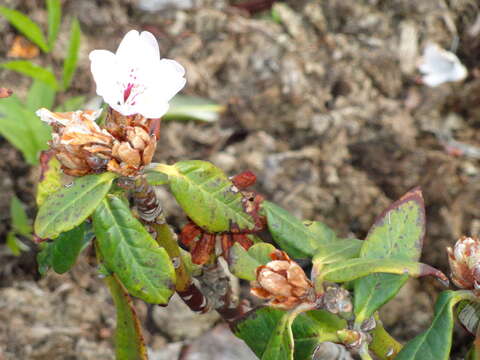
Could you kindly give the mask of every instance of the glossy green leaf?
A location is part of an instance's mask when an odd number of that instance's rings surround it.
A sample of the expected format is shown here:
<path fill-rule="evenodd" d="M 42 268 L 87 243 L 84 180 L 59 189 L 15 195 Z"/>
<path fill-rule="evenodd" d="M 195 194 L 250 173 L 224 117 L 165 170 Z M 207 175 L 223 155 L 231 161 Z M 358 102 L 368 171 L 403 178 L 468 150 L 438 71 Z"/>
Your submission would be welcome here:
<path fill-rule="evenodd" d="M 387 259 L 418 261 L 420 257 L 425 229 L 425 210 L 421 189 L 417 188 L 405 194 L 402 198 L 395 202 L 383 213 L 379 216 L 370 230 L 363 244 L 360 254 L 362 258 Z M 362 279 L 357 280 L 354 285 L 354 305 L 356 320 L 360 323 L 367 319 L 379 308 L 395 296 L 408 279 L 407 275 L 374 274 Z"/>
<path fill-rule="evenodd" d="M 48 197 L 40 207 L 34 225 L 35 233 L 42 238 L 55 238 L 61 233 L 72 229 L 79 225 L 89 217 L 95 209 L 102 201 L 109 190 L 113 181 L 117 175 L 108 172 L 97 175 L 90 175 L 77 178 L 70 184 L 65 186 L 58 191 Z"/>
<path fill-rule="evenodd" d="M 11 223 L 13 230 L 18 234 L 22 235 L 27 236 L 31 235 L 32 227 L 29 219 L 23 205 L 17 197 L 13 196 L 11 199 L 10 207 L 10 211 Z"/>
<path fill-rule="evenodd" d="M 260 360 L 293 360 L 294 348 L 294 343 L 293 336 L 291 328 L 291 314 L 287 312 L 281 316 L 273 330 L 272 335 L 269 340 L 265 350 Z"/>
<path fill-rule="evenodd" d="M 62 233 L 53 241 L 51 250 L 52 252 L 51 263 L 53 270 L 57 273 L 62 274 L 70 270 L 75 263 L 79 254 L 88 244 L 92 237 L 92 236 L 86 236 L 86 224 L 84 223 L 79 226 L 71 230 Z"/>
<path fill-rule="evenodd" d="M 171 261 L 165 249 L 159 246 L 139 221 L 133 215 L 128 205 L 118 197 L 109 194 L 100 204 L 93 215 L 93 221 L 98 247 L 103 262 L 106 268 L 116 275 L 131 295 L 136 296 L 150 303 L 167 303 L 175 288 L 175 272 Z"/>
<path fill-rule="evenodd" d="M 289 347 L 289 339 L 285 338 L 285 328 L 282 323 L 286 312 L 269 307 L 262 307 L 249 313 L 235 324 L 233 330 L 236 336 L 244 340 L 260 359 L 265 359 L 267 355 L 272 359 L 277 359 L 273 356 L 278 356 L 278 359 L 284 358 L 291 359 L 291 353 Z M 324 341 L 335 341 L 337 331 L 346 327 L 346 322 L 334 315 L 322 310 L 316 310 L 300 314 L 295 318 L 291 327 L 294 341 L 294 358 L 299 360 L 311 358 L 313 351 L 318 344 Z M 278 336 L 273 329 L 281 330 L 282 336 Z"/>
<path fill-rule="evenodd" d="M 56 91 L 55 89 L 46 83 L 37 79 L 34 79 L 30 88 L 27 95 L 26 106 L 34 113 L 39 109 L 43 107 L 49 109 L 53 107 Z M 37 116 L 37 121 L 42 121 L 38 118 Z"/>
<path fill-rule="evenodd" d="M 0 64 L 0 67 L 5 69 L 14 71 L 35 79 L 42 81 L 54 89 L 58 89 L 58 85 L 54 74 L 49 70 L 26 60 L 14 60 L 16 61 L 11 61 Z"/>
<path fill-rule="evenodd" d="M 262 207 L 267 217 L 267 222 L 269 230 L 275 242 L 293 258 L 305 258 L 312 257 L 315 253 L 317 246 L 328 244 L 336 239 L 334 232 L 324 224 L 317 222 L 303 222 L 293 216 L 288 212 L 280 207 L 268 201 L 264 201 Z"/>
<path fill-rule="evenodd" d="M 424 332 L 405 344 L 402 349 L 395 358 L 395 360 L 448 360 L 452 343 L 452 332 L 454 324 L 453 308 L 459 301 L 467 299 L 476 300 L 474 295 L 469 291 L 444 291 L 439 296 L 435 305 L 435 311 L 433 320 L 429 328 Z"/>
<path fill-rule="evenodd" d="M 81 31 L 79 23 L 77 19 L 73 19 L 70 32 L 69 45 L 66 57 L 64 61 L 63 68 L 63 73 L 62 82 L 64 90 L 68 89 L 74 74 L 77 67 L 78 58 L 78 54 L 80 46 L 81 36 Z"/>
<path fill-rule="evenodd" d="M 40 275 L 45 275 L 52 265 L 52 247 L 53 243 L 45 241 L 39 244 L 40 251 L 38 253 L 36 258 Z"/>
<path fill-rule="evenodd" d="M 212 122 L 217 121 L 225 110 L 225 106 L 217 104 L 205 99 L 197 97 L 181 95 L 176 95 L 170 102 L 170 106 L 168 112 L 163 116 L 162 120 L 194 120 L 208 122 Z"/>
<path fill-rule="evenodd" d="M 116 359 L 121 360 L 148 360 L 147 351 L 141 329 L 141 325 L 136 313 L 132 300 L 126 290 L 118 279 L 113 275 L 105 277 L 105 281 L 110 291 L 115 305 L 116 313 L 115 350 L 116 348 Z"/>
<path fill-rule="evenodd" d="M 388 259 L 384 259 L 380 262 L 378 259 L 362 258 L 354 258 L 337 263 L 333 263 L 319 268 L 314 267 L 314 271 L 317 277 L 317 282 L 327 281 L 336 282 L 342 282 L 351 281 L 374 273 L 403 274 L 414 277 L 433 276 L 448 284 L 448 278 L 440 271 L 426 264 L 406 260 Z"/>
<path fill-rule="evenodd" d="M 146 170 L 145 173 L 146 179 L 149 184 L 153 186 L 158 186 L 168 184 L 168 177 L 166 174 L 153 170 Z"/>
<path fill-rule="evenodd" d="M 61 8 L 61 4 L 60 0 L 47 0 L 48 22 L 48 46 L 50 51 L 52 51 L 54 47 L 60 27 L 62 13 Z"/>
<path fill-rule="evenodd" d="M 7 246 L 14 256 L 18 256 L 20 255 L 22 251 L 26 251 L 30 248 L 21 241 L 21 240 L 16 237 L 15 232 L 11 231 L 7 234 L 6 239 L 6 244 Z"/>
<path fill-rule="evenodd" d="M 327 244 L 317 246 L 315 254 L 313 258 L 313 263 L 321 264 L 325 265 L 350 259 L 355 258 L 359 256 L 363 241 L 355 239 L 339 239 L 335 241 Z"/>
<path fill-rule="evenodd" d="M 60 162 L 56 158 L 55 156 L 52 156 L 46 164 L 42 164 L 43 168 L 43 173 L 39 181 L 36 194 L 36 202 L 38 206 L 41 206 L 48 197 L 60 189 L 62 185 L 61 180 L 62 175 Z"/>
<path fill-rule="evenodd" d="M 6 138 L 13 146 L 20 150 L 28 163 L 34 165 L 38 163 L 38 153 L 48 147 L 47 143 L 50 138 L 50 127 L 46 124 L 40 121 L 38 117 L 31 111 L 25 108 L 25 105 L 20 102 L 16 96 L 9 97 L 11 98 L 3 99 L 0 103 L 0 134 Z"/>
<path fill-rule="evenodd" d="M 219 232 L 230 231 L 233 227 L 245 230 L 252 230 L 255 225 L 253 218 L 245 212 L 242 203 L 243 198 L 240 192 L 234 189 L 233 184 L 221 170 L 209 162 L 196 160 L 178 162 L 172 166 L 162 164 L 156 165 L 155 170 L 168 174 L 170 188 L 177 201 L 190 219 L 202 228 L 210 232 Z"/>
<path fill-rule="evenodd" d="M 252 281 L 256 279 L 256 271 L 257 267 L 265 264 L 271 261 L 270 254 L 274 252 L 276 248 L 272 245 L 267 243 L 257 243 L 250 247 L 248 251 L 244 249 L 240 244 L 235 243 L 230 250 L 229 259 L 229 268 L 232 273 L 239 278 L 246 280 Z"/>
<path fill-rule="evenodd" d="M 28 17 L 19 11 L 0 6 L 0 15 L 4 16 L 13 27 L 14 27 L 27 38 L 41 48 L 44 52 L 48 52 L 49 50 L 48 46 L 42 31 L 39 26 Z"/>

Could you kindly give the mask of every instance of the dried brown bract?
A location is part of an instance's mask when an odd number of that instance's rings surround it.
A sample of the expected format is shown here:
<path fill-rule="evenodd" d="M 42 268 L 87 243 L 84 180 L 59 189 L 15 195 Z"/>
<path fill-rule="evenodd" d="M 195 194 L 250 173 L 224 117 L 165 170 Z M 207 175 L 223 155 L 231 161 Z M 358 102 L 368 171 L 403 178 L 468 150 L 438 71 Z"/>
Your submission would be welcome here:
<path fill-rule="evenodd" d="M 465 289 L 472 289 L 478 294 L 480 294 L 480 242 L 478 239 L 469 237 L 461 237 L 456 243 L 453 249 L 450 247 L 447 248 L 448 255 L 451 271 L 451 278 L 454 284 L 459 287 Z"/>
<path fill-rule="evenodd" d="M 259 266 L 256 271 L 257 279 L 252 285 L 251 291 L 253 295 L 263 299 L 270 299 L 270 306 L 286 310 L 292 309 L 303 303 L 315 303 L 315 296 L 313 286 L 303 270 L 297 263 L 291 260 L 285 252 L 277 250 L 269 256 L 274 260 L 265 265 Z"/>
<path fill-rule="evenodd" d="M 93 111 L 79 111 L 63 113 L 53 113 L 46 109 L 40 109 L 36 114 L 52 126 L 53 132 L 50 144 L 62 166 L 63 171 L 67 174 L 73 176 L 82 176 L 87 174 L 107 171 L 112 171 L 124 176 L 134 176 L 146 165 L 150 163 L 156 148 L 156 136 L 149 134 L 147 126 L 151 121 L 138 115 L 125 117 L 113 111 L 119 124 L 118 126 L 107 126 L 107 129 L 103 129 L 94 121 L 100 116 L 101 110 Z M 107 124 L 113 121 L 107 118 Z"/>
<path fill-rule="evenodd" d="M 50 143 L 51 148 L 62 165 L 62 168 L 65 173 L 72 176 L 82 176 L 91 173 L 106 171 L 108 162 L 112 159 L 112 146 L 115 140 L 107 131 L 100 128 L 95 122 L 102 110 L 94 111 L 80 111 L 61 113 L 54 113 L 44 108 L 37 111 L 37 115 L 44 121 L 48 123 L 52 126 L 52 139 Z"/>
<path fill-rule="evenodd" d="M 112 149 L 113 160 L 109 163 L 108 170 L 116 172 L 126 176 L 131 176 L 136 174 L 144 166 L 150 163 L 156 149 L 156 145 L 160 120 L 158 119 L 148 119 L 138 114 L 125 116 L 111 108 L 105 121 L 105 127 L 115 138 L 115 142 Z"/>

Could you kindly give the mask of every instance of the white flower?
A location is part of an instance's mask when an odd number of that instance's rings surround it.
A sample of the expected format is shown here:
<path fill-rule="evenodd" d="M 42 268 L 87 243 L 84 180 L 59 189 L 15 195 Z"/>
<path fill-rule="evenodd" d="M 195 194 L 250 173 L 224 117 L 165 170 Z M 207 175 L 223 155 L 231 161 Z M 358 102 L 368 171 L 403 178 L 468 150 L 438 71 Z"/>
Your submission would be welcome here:
<path fill-rule="evenodd" d="M 445 82 L 458 81 L 465 79 L 467 75 L 467 70 L 454 53 L 445 50 L 436 44 L 428 44 L 424 50 L 424 54 L 417 68 L 424 74 L 422 78 L 423 83 L 431 87 L 437 86 Z"/>
<path fill-rule="evenodd" d="M 154 36 L 149 32 L 145 31 L 141 33 L 135 30 L 131 30 L 123 38 L 115 54 L 106 50 L 95 50 L 90 53 L 89 57 L 91 61 L 91 70 L 97 86 L 97 94 L 103 97 L 105 102 L 125 116 L 139 114 L 149 118 L 159 118 L 167 112 L 169 100 L 184 87 L 186 82 L 184 68 L 174 60 L 160 59 L 160 54 L 158 44 Z"/>

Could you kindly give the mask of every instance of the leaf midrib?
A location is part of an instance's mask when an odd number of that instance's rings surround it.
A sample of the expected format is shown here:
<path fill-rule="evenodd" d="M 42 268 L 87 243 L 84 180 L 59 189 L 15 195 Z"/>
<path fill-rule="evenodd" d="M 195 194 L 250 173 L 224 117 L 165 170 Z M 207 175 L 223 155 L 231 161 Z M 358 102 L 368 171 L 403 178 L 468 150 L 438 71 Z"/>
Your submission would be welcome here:
<path fill-rule="evenodd" d="M 109 229 L 106 233 L 117 228 L 118 235 L 122 240 L 124 244 L 130 244 L 127 246 L 121 246 L 121 241 L 115 241 L 112 237 L 111 241 L 114 248 L 113 252 L 115 255 L 113 260 L 117 259 L 117 256 L 122 257 L 122 253 L 126 252 L 130 255 L 132 255 L 132 251 L 125 251 L 131 247 L 137 249 L 149 250 L 147 248 L 138 246 L 132 246 L 128 240 L 125 229 L 131 229 L 125 225 L 121 225 L 117 222 L 112 208 L 110 203 L 107 199 L 103 199 L 104 207 L 106 210 L 108 215 L 116 226 Z M 153 281 L 150 280 L 148 276 L 146 276 L 144 272 L 141 272 L 142 278 L 147 280 L 148 285 L 149 284 L 150 288 L 154 289 L 155 294 L 151 294 L 157 296 L 164 298 L 161 290 L 157 289 Z M 155 268 L 145 266 L 137 262 L 135 256 L 123 256 L 124 259 L 130 258 L 130 261 L 134 261 L 137 266 L 141 268 L 147 268 L 145 269 L 155 270 Z M 145 294 L 141 289 L 136 285 L 137 291 L 141 292 Z M 131 267 L 129 272 L 131 273 Z M 108 261 L 110 264 L 110 259 Z M 120 211 L 123 209 L 119 209 Z"/>
<path fill-rule="evenodd" d="M 244 220 L 252 229 L 255 225 L 251 218 L 243 209 L 241 202 L 241 196 L 238 197 L 238 203 L 239 203 L 242 210 L 239 212 L 229 204 L 222 201 L 216 196 L 221 191 L 222 191 L 231 185 L 227 183 L 223 186 L 218 187 L 220 188 L 212 192 L 207 191 L 203 186 L 205 184 L 210 182 L 212 179 L 217 177 L 213 174 L 209 174 L 209 178 L 200 184 L 195 183 L 192 179 L 187 176 L 188 174 L 196 171 L 197 169 L 188 172 L 180 173 L 181 177 L 186 180 L 187 185 L 193 188 L 198 188 L 202 192 L 203 196 L 209 195 L 213 198 L 215 202 L 219 204 L 218 208 L 228 210 L 228 213 L 234 218 L 238 217 Z M 221 178 L 223 183 L 227 179 Z M 237 198 L 233 197 L 236 201 Z"/>

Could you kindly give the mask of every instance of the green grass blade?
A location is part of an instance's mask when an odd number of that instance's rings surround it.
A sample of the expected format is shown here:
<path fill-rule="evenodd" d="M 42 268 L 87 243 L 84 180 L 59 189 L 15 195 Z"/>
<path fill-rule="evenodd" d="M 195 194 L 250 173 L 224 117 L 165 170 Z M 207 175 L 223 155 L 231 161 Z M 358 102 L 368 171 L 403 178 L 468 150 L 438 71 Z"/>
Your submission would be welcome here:
<path fill-rule="evenodd" d="M 27 16 L 20 12 L 16 10 L 5 8 L 7 7 L 0 6 L 0 15 L 4 16 L 10 24 L 14 27 L 26 37 L 38 46 L 45 52 L 49 52 L 49 48 L 46 41 L 44 36 L 40 27 Z"/>
<path fill-rule="evenodd" d="M 71 27 L 68 52 L 63 65 L 63 75 L 62 79 L 63 87 L 65 90 L 69 87 L 77 66 L 78 58 L 78 54 L 80 45 L 81 37 L 81 31 L 79 23 L 77 19 L 73 19 Z"/>
<path fill-rule="evenodd" d="M 32 62 L 25 60 L 18 60 L 6 62 L 0 65 L 0 67 L 17 72 L 30 77 L 44 82 L 53 88 L 58 90 L 58 85 L 55 76 L 51 71 L 47 69 L 32 63 Z"/>
<path fill-rule="evenodd" d="M 49 51 L 52 51 L 54 47 L 60 27 L 62 13 L 61 8 L 61 4 L 60 0 L 47 0 L 48 20 L 48 43 Z"/>

